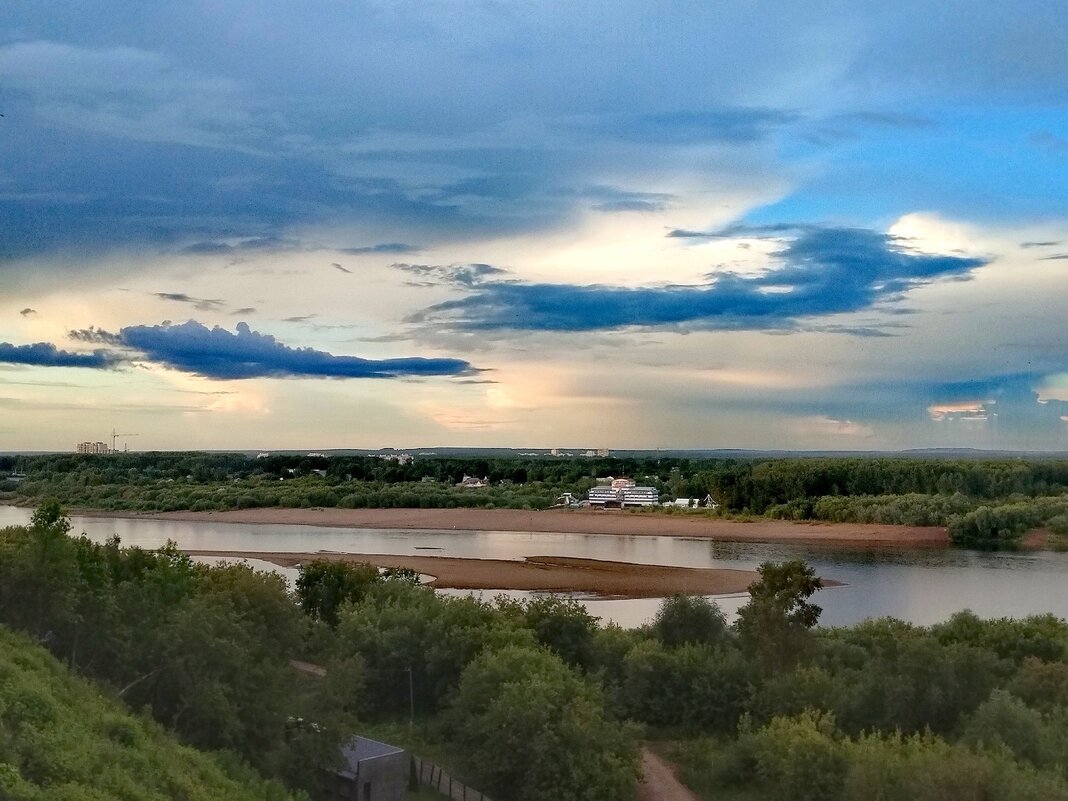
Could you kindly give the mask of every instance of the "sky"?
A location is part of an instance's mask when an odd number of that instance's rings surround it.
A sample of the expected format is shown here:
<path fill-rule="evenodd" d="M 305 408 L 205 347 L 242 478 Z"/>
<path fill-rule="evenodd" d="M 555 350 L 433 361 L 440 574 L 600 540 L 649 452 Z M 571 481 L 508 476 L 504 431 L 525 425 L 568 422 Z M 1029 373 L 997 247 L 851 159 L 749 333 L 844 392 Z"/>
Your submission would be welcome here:
<path fill-rule="evenodd" d="M 1068 21 L 1061 0 L 848 2 L 521 2 L 517 0 L 77 1 L 57 12 L 47 3 L 0 4 L 0 450 L 64 450 L 117 433 L 130 450 L 428 447 L 443 446 L 892 450 L 935 447 L 1068 451 Z"/>

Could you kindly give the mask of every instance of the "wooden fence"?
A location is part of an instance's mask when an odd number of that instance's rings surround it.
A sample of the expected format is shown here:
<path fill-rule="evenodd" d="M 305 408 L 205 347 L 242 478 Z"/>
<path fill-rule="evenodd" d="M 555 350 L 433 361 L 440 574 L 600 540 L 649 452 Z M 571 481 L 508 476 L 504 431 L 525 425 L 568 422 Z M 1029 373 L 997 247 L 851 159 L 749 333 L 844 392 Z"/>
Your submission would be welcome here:
<path fill-rule="evenodd" d="M 413 755 L 412 758 L 414 770 L 420 784 L 430 787 L 445 795 L 454 801 L 491 801 L 491 799 L 480 791 L 466 785 L 453 777 L 436 764 L 422 759 Z"/>

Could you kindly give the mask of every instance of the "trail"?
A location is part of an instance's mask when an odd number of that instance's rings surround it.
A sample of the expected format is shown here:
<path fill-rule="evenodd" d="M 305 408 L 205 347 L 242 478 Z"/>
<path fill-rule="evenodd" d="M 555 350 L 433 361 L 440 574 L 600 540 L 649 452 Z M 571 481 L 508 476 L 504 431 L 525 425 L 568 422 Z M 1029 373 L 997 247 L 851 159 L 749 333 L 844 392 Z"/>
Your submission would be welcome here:
<path fill-rule="evenodd" d="M 698 797 L 680 782 L 672 767 L 646 746 L 641 749 L 642 775 L 636 796 L 636 801 L 701 801 Z"/>

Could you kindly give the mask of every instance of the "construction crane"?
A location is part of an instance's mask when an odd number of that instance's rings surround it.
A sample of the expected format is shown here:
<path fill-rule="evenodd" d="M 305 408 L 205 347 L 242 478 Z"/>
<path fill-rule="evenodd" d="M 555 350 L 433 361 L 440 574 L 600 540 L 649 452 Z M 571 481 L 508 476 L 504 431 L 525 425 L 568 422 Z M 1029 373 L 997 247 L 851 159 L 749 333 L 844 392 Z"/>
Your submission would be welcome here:
<path fill-rule="evenodd" d="M 135 433 L 127 433 L 121 434 L 117 433 L 115 429 L 113 429 L 111 437 L 111 452 L 114 453 L 116 452 L 116 441 L 118 437 L 126 437 L 139 436 Z"/>

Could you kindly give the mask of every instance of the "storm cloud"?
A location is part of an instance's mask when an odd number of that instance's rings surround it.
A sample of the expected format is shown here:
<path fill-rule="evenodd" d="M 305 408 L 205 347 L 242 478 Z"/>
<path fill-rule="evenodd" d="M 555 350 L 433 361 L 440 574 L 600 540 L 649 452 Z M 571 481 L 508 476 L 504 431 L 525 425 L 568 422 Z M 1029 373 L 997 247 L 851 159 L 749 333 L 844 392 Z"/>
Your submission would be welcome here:
<path fill-rule="evenodd" d="M 76 353 L 58 349 L 54 344 L 44 342 L 25 345 L 15 345 L 0 341 L 0 363 L 48 367 L 72 367 L 102 369 L 108 369 L 116 366 L 120 360 L 113 354 L 100 348 L 90 353 Z"/>
<path fill-rule="evenodd" d="M 531 330 L 576 332 L 634 327 L 686 327 L 710 329 L 767 329 L 794 325 L 797 320 L 868 309 L 880 302 L 895 302 L 908 290 L 943 277 L 962 277 L 987 263 L 987 259 L 910 251 L 909 243 L 885 233 L 864 229 L 790 226 L 782 230 L 795 230 L 794 237 L 772 256 L 776 262 L 760 275 L 750 276 L 732 272 L 710 274 L 704 284 L 642 287 L 532 283 L 510 280 L 474 280 L 463 272 L 454 275 L 455 286 L 468 290 L 467 296 L 442 302 L 410 317 L 410 322 L 434 325 L 458 331 Z M 498 274 L 496 270 L 477 274 L 477 279 Z"/>
<path fill-rule="evenodd" d="M 126 346 L 140 353 L 142 360 L 212 379 L 227 380 L 271 377 L 386 378 L 463 375 L 474 369 L 468 362 L 459 359 L 414 357 L 376 360 L 337 355 L 310 348 L 292 348 L 276 340 L 273 336 L 252 331 L 246 323 L 238 323 L 235 333 L 220 327 L 208 328 L 193 320 L 178 325 L 131 326 L 121 329 L 119 335 Z"/>

